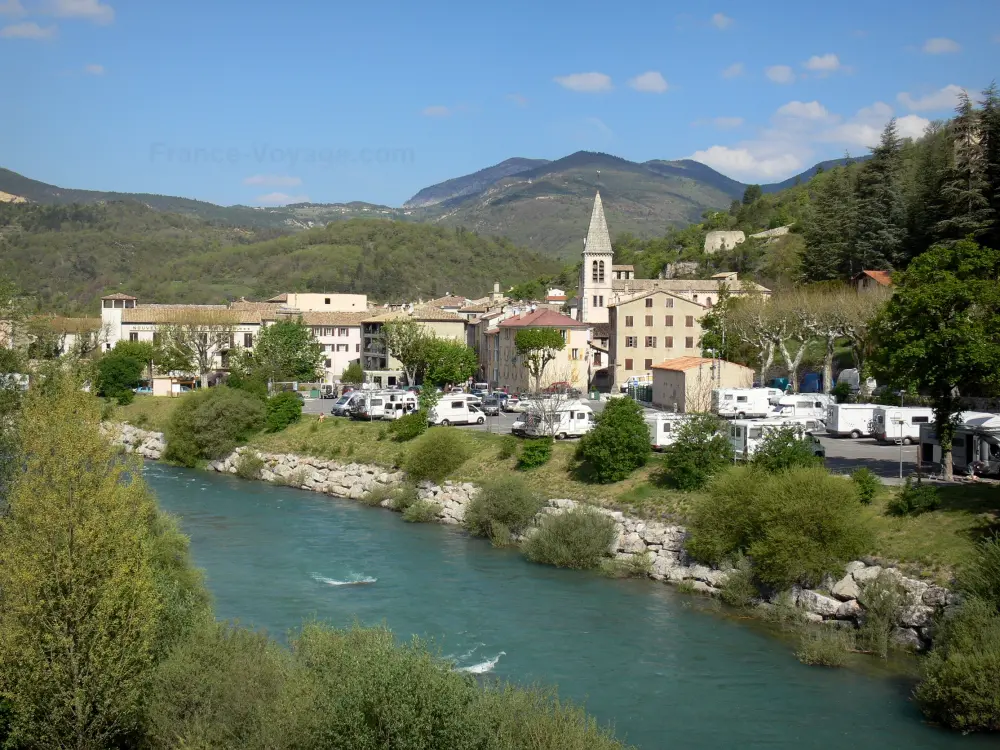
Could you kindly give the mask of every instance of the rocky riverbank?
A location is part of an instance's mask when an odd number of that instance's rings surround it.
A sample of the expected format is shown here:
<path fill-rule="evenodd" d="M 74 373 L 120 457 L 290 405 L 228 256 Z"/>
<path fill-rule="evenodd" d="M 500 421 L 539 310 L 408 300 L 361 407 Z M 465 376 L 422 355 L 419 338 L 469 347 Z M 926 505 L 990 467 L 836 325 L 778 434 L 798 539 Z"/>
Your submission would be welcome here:
<path fill-rule="evenodd" d="M 862 585 L 885 571 L 895 577 L 906 594 L 906 602 L 900 613 L 894 638 L 902 645 L 920 650 L 930 645 L 934 616 L 942 609 L 958 602 L 955 595 L 945 588 L 904 576 L 899 570 L 859 560 L 848 563 L 845 575 L 839 580 L 827 579 L 818 590 L 795 588 L 760 605 L 763 610 L 787 603 L 801 609 L 808 620 L 833 626 L 854 627 L 864 619 L 864 609 L 859 600 Z M 640 555 L 648 558 L 651 579 L 685 586 L 706 595 L 719 596 L 731 571 L 704 566 L 689 558 L 684 547 L 688 535 L 685 527 L 626 516 L 620 512 L 597 508 L 615 521 L 619 534 L 612 551 L 617 559 L 627 562 Z M 376 492 L 398 488 L 408 480 L 404 472 L 373 465 L 340 462 L 292 454 L 253 453 L 260 462 L 259 475 L 260 480 L 360 501 Z M 435 520 L 444 524 L 461 525 L 467 507 L 479 489 L 474 484 L 446 481 L 440 485 L 425 481 L 417 485 L 418 498 L 436 506 Z M 126 450 L 154 460 L 161 458 L 166 447 L 163 434 L 139 429 L 126 424 L 109 426 L 112 436 Z M 235 475 L 249 448 L 241 447 L 225 458 L 208 463 L 208 470 Z M 558 514 L 574 508 L 578 503 L 570 499 L 549 499 L 541 514 Z M 393 510 L 392 500 L 382 500 L 380 506 Z"/>

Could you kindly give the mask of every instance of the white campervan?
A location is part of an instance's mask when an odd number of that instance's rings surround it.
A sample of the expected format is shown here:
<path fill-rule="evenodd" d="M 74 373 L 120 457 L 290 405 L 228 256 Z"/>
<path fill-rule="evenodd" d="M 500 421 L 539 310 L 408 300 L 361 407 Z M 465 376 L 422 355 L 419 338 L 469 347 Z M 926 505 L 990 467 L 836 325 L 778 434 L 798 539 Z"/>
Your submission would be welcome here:
<path fill-rule="evenodd" d="M 744 419 L 750 417 L 764 417 L 771 413 L 772 403 L 782 396 L 782 391 L 775 388 L 722 388 L 712 390 L 712 411 L 722 417 Z"/>
<path fill-rule="evenodd" d="M 772 415 L 779 417 L 800 417 L 826 420 L 828 407 L 834 400 L 831 396 L 824 394 L 796 394 L 783 396 L 779 398 Z"/>
<path fill-rule="evenodd" d="M 901 407 L 879 406 L 874 410 L 873 419 L 873 433 L 877 441 L 907 445 L 919 440 L 921 425 L 933 422 L 934 418 L 933 409 L 924 407 Z"/>
<path fill-rule="evenodd" d="M 794 428 L 799 437 L 810 439 L 814 455 L 825 456 L 825 450 L 819 440 L 812 435 L 813 431 L 821 428 L 822 423 L 815 420 L 803 418 L 791 418 L 789 419 L 743 420 L 735 420 L 730 426 L 730 439 L 736 460 L 747 460 L 751 459 L 767 435 L 790 426 Z"/>
<path fill-rule="evenodd" d="M 827 432 L 831 435 L 842 437 L 846 436 L 855 439 L 873 434 L 874 414 L 879 405 L 873 404 L 830 404 L 827 409 L 826 424 Z"/>
<path fill-rule="evenodd" d="M 690 419 L 690 415 L 672 413 L 658 412 L 645 415 L 645 421 L 649 430 L 651 443 L 654 450 L 660 451 L 675 442 L 679 428 Z"/>
<path fill-rule="evenodd" d="M 559 405 L 555 410 L 542 406 L 526 412 L 523 430 L 524 434 L 531 437 L 552 436 L 558 439 L 580 437 L 593 429 L 595 422 L 595 415 L 590 406 L 579 401 L 569 401 Z"/>
<path fill-rule="evenodd" d="M 362 396 L 351 403 L 350 418 L 358 420 L 375 420 L 382 419 L 385 413 L 385 405 L 389 397 L 389 392 L 383 391 L 368 391 L 362 392 Z"/>
<path fill-rule="evenodd" d="M 431 424 L 446 426 L 457 424 L 483 424 L 485 420 L 485 415 L 476 405 L 465 398 L 461 398 L 461 394 L 445 394 L 439 402 L 429 411 L 428 420 Z"/>
<path fill-rule="evenodd" d="M 407 391 L 393 391 L 385 394 L 385 402 L 383 406 L 383 419 L 392 420 L 398 419 L 408 414 L 416 412 L 419 408 L 419 400 L 417 394 Z"/>

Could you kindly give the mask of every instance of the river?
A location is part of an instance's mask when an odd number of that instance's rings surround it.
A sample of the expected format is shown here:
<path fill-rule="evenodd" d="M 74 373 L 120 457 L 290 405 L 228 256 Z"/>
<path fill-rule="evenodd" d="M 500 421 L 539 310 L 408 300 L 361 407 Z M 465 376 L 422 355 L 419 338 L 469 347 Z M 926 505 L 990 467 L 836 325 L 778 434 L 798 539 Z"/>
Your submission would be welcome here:
<path fill-rule="evenodd" d="M 984 747 L 988 738 L 961 736 L 926 726 L 908 697 L 910 683 L 884 675 L 803 666 L 794 659 L 791 646 L 754 626 L 707 610 L 697 599 L 647 581 L 614 581 L 599 576 L 529 564 L 516 551 L 492 549 L 488 543 L 435 524 L 407 524 L 395 513 L 307 492 L 149 463 L 145 474 L 164 509 L 179 516 L 197 562 L 206 572 L 218 616 L 263 628 L 280 637 L 312 616 L 340 625 L 386 623 L 401 639 L 416 634 L 429 637 L 461 667 L 521 683 L 558 684 L 561 694 L 582 702 L 602 721 L 613 723 L 619 735 L 644 750 L 663 748 L 849 748 L 853 750 Z M 370 585 L 341 585 L 357 581 L 371 581 Z"/>

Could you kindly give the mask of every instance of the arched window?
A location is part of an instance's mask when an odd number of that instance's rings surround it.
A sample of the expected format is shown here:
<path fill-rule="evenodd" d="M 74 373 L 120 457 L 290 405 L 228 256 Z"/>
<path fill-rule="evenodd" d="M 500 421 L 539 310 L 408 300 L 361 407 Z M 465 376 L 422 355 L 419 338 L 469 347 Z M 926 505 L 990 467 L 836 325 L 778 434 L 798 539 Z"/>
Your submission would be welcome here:
<path fill-rule="evenodd" d="M 599 274 L 598 261 L 593 261 L 592 266 L 592 281 L 596 283 L 599 279 Z"/>
<path fill-rule="evenodd" d="M 599 261 L 599 281 L 604 283 L 605 279 L 605 265 L 604 261 Z"/>

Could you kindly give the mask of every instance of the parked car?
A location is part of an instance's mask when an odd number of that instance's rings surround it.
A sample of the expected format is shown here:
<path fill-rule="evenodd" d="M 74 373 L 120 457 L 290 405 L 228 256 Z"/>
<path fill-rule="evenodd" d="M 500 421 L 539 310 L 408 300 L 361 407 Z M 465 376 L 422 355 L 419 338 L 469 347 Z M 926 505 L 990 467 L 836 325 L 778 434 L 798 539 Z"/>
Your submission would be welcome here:
<path fill-rule="evenodd" d="M 466 398 L 457 398 L 447 397 L 434 406 L 428 415 L 428 421 L 433 425 L 449 426 L 455 424 L 484 424 L 486 415 L 473 403 Z"/>
<path fill-rule="evenodd" d="M 147 386 L 141 386 L 132 390 L 138 395 L 152 395 L 153 392 L 151 387 Z"/>
<path fill-rule="evenodd" d="M 481 409 L 486 416 L 500 416 L 501 400 L 493 396 L 485 398 L 482 403 Z"/>
<path fill-rule="evenodd" d="M 334 403 L 330 413 L 334 416 L 349 416 L 351 410 L 354 402 L 362 398 L 361 394 L 357 391 L 353 391 L 343 395 Z"/>
<path fill-rule="evenodd" d="M 517 411 L 517 407 L 520 401 L 520 399 L 515 395 L 508 395 L 507 398 L 502 400 L 501 405 L 502 411 L 510 413 Z"/>

